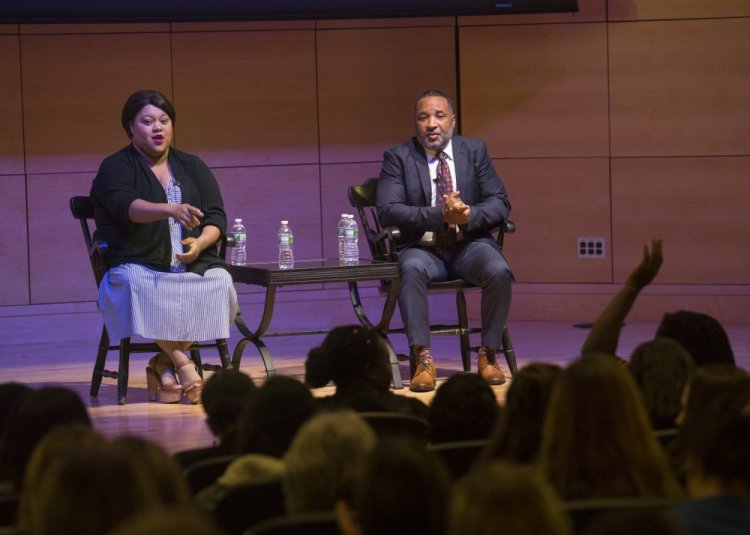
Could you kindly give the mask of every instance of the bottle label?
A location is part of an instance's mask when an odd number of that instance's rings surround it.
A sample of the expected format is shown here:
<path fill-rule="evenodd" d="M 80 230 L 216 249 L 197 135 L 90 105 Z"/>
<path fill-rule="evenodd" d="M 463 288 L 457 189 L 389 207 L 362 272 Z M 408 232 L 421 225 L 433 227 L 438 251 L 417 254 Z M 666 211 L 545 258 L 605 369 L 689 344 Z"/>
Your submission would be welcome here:
<path fill-rule="evenodd" d="M 293 236 L 291 235 L 283 235 L 278 237 L 279 241 L 279 244 L 286 245 L 292 245 L 293 243 Z"/>
<path fill-rule="evenodd" d="M 242 232 L 236 232 L 235 231 L 234 236 L 235 243 L 242 243 L 246 242 L 246 233 Z"/>
<path fill-rule="evenodd" d="M 354 229 L 348 228 L 349 229 L 345 229 L 345 237 L 349 238 L 353 238 L 357 237 L 357 234 L 355 230 Z"/>

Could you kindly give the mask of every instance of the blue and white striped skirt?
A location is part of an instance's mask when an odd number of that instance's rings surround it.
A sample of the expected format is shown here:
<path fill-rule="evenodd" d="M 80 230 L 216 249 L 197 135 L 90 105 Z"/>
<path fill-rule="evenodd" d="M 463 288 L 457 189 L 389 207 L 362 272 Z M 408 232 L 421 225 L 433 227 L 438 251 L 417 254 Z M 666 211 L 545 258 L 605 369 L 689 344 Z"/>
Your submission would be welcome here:
<path fill-rule="evenodd" d="M 111 340 L 116 340 L 137 335 L 147 339 L 173 341 L 204 341 L 229 337 L 229 330 L 238 310 L 237 296 L 231 276 L 224 268 L 214 268 L 207 270 L 204 276 L 189 272 L 159 272 L 138 264 L 123 264 L 109 270 L 100 284 L 98 298 L 98 308 L 102 315 Z"/>

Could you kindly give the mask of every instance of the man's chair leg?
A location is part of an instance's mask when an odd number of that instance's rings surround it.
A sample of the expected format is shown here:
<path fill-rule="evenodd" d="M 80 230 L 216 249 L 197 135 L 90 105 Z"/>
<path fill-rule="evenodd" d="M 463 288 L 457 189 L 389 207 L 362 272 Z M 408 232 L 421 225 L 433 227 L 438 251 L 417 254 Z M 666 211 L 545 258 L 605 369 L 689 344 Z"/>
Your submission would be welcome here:
<path fill-rule="evenodd" d="M 467 372 L 471 371 L 471 362 L 472 354 L 469 331 L 468 320 L 468 316 L 466 310 L 466 301 L 464 293 L 462 290 L 456 290 L 456 303 L 458 319 L 461 357 L 464 371 Z"/>
<path fill-rule="evenodd" d="M 507 327 L 506 325 L 503 329 L 502 337 L 503 351 L 505 355 L 506 361 L 510 370 L 512 375 L 515 376 L 517 372 L 516 356 L 510 338 Z"/>

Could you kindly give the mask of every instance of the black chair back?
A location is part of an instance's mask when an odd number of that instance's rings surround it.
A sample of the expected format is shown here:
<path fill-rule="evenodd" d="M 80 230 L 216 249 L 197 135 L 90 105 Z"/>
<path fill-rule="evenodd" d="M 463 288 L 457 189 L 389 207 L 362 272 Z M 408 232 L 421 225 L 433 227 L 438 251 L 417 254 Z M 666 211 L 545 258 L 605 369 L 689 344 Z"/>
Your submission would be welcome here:
<path fill-rule="evenodd" d="M 276 480 L 262 483 L 256 483 L 230 488 L 217 504 L 214 513 L 214 518 L 221 529 L 229 535 L 240 535 L 249 528 L 265 520 L 285 514 L 284 495 L 281 480 Z"/>
<path fill-rule="evenodd" d="M 456 441 L 433 444 L 429 445 L 429 450 L 442 459 L 453 479 L 457 480 L 468 473 L 482 453 L 487 447 L 490 441 L 487 439 L 478 440 Z"/>
<path fill-rule="evenodd" d="M 240 456 L 237 455 L 225 455 L 211 458 L 200 461 L 190 466 L 182 472 L 183 476 L 192 495 L 194 496 L 199 492 L 216 481 L 225 471 L 229 464 L 230 464 Z"/>
<path fill-rule="evenodd" d="M 256 535 L 340 535 L 335 513 L 333 512 L 321 512 L 319 513 L 313 513 L 297 514 L 281 516 L 264 521 L 251 528 L 245 534 Z"/>

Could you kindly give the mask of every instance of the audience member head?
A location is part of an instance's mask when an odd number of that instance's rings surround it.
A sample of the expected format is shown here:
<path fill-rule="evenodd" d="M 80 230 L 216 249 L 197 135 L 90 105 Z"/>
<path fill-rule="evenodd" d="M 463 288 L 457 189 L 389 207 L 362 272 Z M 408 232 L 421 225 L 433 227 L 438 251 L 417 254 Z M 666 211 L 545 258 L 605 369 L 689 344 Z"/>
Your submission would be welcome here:
<path fill-rule="evenodd" d="M 316 413 L 317 405 L 309 389 L 299 381 L 289 376 L 278 375 L 268 378 L 249 402 L 241 417 L 239 448 L 240 453 L 255 453 L 278 457 L 283 456 L 301 425 Z"/>
<path fill-rule="evenodd" d="M 388 391 L 392 377 L 389 360 L 389 351 L 385 340 L 375 329 L 358 325 L 346 325 L 334 328 L 326 337 L 321 345 L 309 351 L 305 365 L 306 373 L 305 382 L 313 388 L 322 387 L 332 380 L 338 390 L 356 388 L 367 385 L 383 391 Z"/>
<path fill-rule="evenodd" d="M 61 425 L 51 430 L 40 440 L 30 457 L 24 474 L 18 509 L 18 525 L 25 530 L 29 530 L 34 513 L 38 508 L 38 491 L 40 483 L 57 459 L 64 458 L 73 453 L 104 444 L 106 440 L 89 425 L 78 423 Z"/>
<path fill-rule="evenodd" d="M 735 358 L 726 332 L 721 324 L 714 318 L 706 314 L 697 312 L 681 310 L 673 313 L 664 314 L 655 336 L 660 337 L 672 338 L 681 344 L 693 358 L 697 366 L 702 366 L 708 364 L 728 364 L 735 365 Z"/>
<path fill-rule="evenodd" d="M 429 442 L 434 443 L 468 440 L 487 439 L 495 426 L 500 412 L 500 408 L 492 388 L 477 374 L 471 373 L 461 373 L 452 375 L 438 388 L 430 405 L 429 420 Z"/>
<path fill-rule="evenodd" d="M 135 513 L 147 509 L 161 507 L 163 504 L 153 481 L 145 477 L 145 471 L 138 468 L 140 460 L 131 457 L 107 443 L 101 443 L 75 449 L 55 458 L 40 479 L 36 493 L 36 506 L 31 512 L 28 532 L 37 535 L 102 535 Z"/>
<path fill-rule="evenodd" d="M 4 438 L 6 433 L 7 423 L 12 420 L 12 416 L 17 410 L 24 398 L 30 394 L 32 389 L 26 385 L 14 382 L 0 384 L 0 481 L 6 481 L 10 479 L 10 468 L 7 464 L 11 461 L 7 456 L 10 452 L 5 450 L 12 447 L 10 444 L 4 444 Z"/>
<path fill-rule="evenodd" d="M 284 472 L 282 480 L 288 513 L 297 513 L 334 510 L 334 506 L 339 499 L 352 503 L 354 484 L 360 476 L 364 460 L 376 443 L 375 434 L 364 420 L 351 410 L 318 414 L 301 427 L 284 457 Z"/>
<path fill-rule="evenodd" d="M 355 486 L 353 505 L 358 514 L 358 521 L 352 521 L 348 506 L 340 503 L 336 506 L 339 517 L 346 517 L 345 523 L 357 523 L 360 529 L 347 529 L 347 534 L 356 532 L 362 535 L 378 535 L 382 534 L 397 535 L 439 535 L 444 533 L 449 489 L 449 476 L 440 460 L 426 450 L 423 443 L 403 438 L 387 438 L 379 441 L 372 452 L 365 459 L 363 471 Z"/>
<path fill-rule="evenodd" d="M 658 337 L 650 341 L 641 344 L 631 353 L 629 368 L 637 385 L 651 424 L 654 429 L 663 429 L 675 427 L 677 417 L 680 411 L 682 391 L 695 370 L 695 364 L 689 353 L 676 340 Z"/>
<path fill-rule="evenodd" d="M 562 367 L 553 364 L 543 363 L 532 363 L 519 370 L 508 388 L 503 409 L 487 450 L 487 456 L 491 458 L 504 458 L 522 464 L 530 464 L 536 461 L 541 443 L 543 422 L 554 387 L 562 372 Z"/>
<path fill-rule="evenodd" d="M 671 497 L 679 495 L 679 489 L 660 446 L 654 437 L 634 381 L 625 367 L 614 359 L 603 355 L 583 357 L 574 362 L 563 371 L 553 394 L 543 427 L 543 437 L 539 460 L 542 473 L 554 487 L 563 500 L 594 498 L 637 497 Z"/>
<path fill-rule="evenodd" d="M 493 535 L 500 532 L 518 535 L 563 535 L 571 533 L 569 524 L 558 497 L 548 483 L 529 467 L 516 466 L 503 461 L 489 461 L 478 469 L 474 470 L 454 485 L 449 508 L 447 535 Z"/>
<path fill-rule="evenodd" d="M 0 440 L 3 437 L 9 415 L 17 408 L 26 396 L 32 392 L 31 388 L 25 384 L 14 382 L 0 383 Z"/>
<path fill-rule="evenodd" d="M 744 415 L 750 404 L 750 373 L 730 365 L 709 365 L 698 369 L 686 389 L 686 406 L 681 418 L 680 438 L 684 449 L 686 482 L 688 489 L 692 495 L 711 493 L 711 488 L 730 486 L 733 470 L 738 475 L 748 468 L 735 458 L 738 451 L 744 451 L 744 457 L 750 449 L 741 446 L 743 439 L 747 443 L 747 437 L 742 438 L 741 425 L 733 429 L 736 422 L 746 420 Z M 735 437 L 730 441 L 730 434 Z"/>
<path fill-rule="evenodd" d="M 692 433 L 701 434 L 703 426 L 712 425 L 719 418 L 731 418 L 741 412 L 744 407 L 750 400 L 750 374 L 744 370 L 731 365 L 708 365 L 697 369 L 691 380 L 687 384 L 683 391 L 684 410 L 678 417 L 678 422 L 682 428 L 682 435 L 688 437 Z"/>
<path fill-rule="evenodd" d="M 112 448 L 116 451 L 120 452 L 126 457 L 137 460 L 137 469 L 144 471 L 144 478 L 149 481 L 154 489 L 159 495 L 161 503 L 168 506 L 178 506 L 187 504 L 190 494 L 179 467 L 163 447 L 149 440 L 133 436 L 122 436 L 112 440 Z"/>
<path fill-rule="evenodd" d="M 686 473 L 686 485 L 691 496 L 699 498 L 717 495 L 729 495 L 739 497 L 746 500 L 750 498 L 750 425 L 750 406 L 742 413 L 720 418 L 700 434 L 691 434 L 690 439 L 685 441 Z"/>
<path fill-rule="evenodd" d="M 251 378 L 246 374 L 234 369 L 225 369 L 211 375 L 204 384 L 201 394 L 201 401 L 206 417 L 207 424 L 212 433 L 222 441 L 229 440 L 236 440 L 236 436 L 239 425 L 239 418 L 248 403 L 257 393 L 257 389 Z"/>
<path fill-rule="evenodd" d="M 62 424 L 80 423 L 90 426 L 91 422 L 85 406 L 79 396 L 73 391 L 64 387 L 49 386 L 34 390 L 27 395 L 10 416 L 6 425 L 6 435 L 0 450 L 1 465 L 6 466 L 9 479 L 15 485 L 16 489 L 20 489 L 23 477 L 29 457 L 40 440 L 52 429 Z"/>

